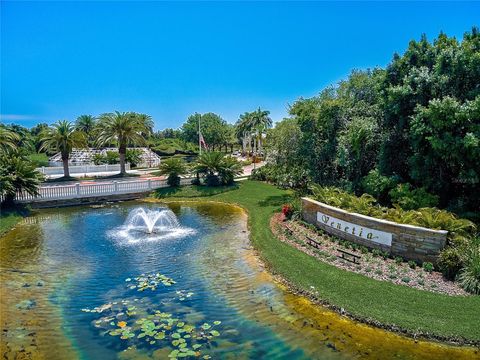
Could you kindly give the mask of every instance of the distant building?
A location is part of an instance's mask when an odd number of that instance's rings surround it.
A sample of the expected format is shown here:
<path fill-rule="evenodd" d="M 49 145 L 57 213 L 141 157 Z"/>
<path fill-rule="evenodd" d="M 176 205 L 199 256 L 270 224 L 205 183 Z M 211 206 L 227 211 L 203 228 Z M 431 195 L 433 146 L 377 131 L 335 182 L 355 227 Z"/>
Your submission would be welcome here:
<path fill-rule="evenodd" d="M 90 148 L 84 149 L 73 149 L 69 157 L 69 164 L 74 165 L 93 165 L 93 159 L 95 154 L 106 155 L 107 151 L 118 152 L 118 148 L 104 148 L 100 149 Z M 128 148 L 128 150 L 136 150 L 141 151 L 140 157 L 141 159 L 141 163 L 136 165 L 139 167 L 157 167 L 160 163 L 162 159 L 158 155 L 148 148 L 144 147 L 139 147 L 135 148 Z M 49 158 L 49 166 L 62 166 L 61 153 L 57 153 Z"/>

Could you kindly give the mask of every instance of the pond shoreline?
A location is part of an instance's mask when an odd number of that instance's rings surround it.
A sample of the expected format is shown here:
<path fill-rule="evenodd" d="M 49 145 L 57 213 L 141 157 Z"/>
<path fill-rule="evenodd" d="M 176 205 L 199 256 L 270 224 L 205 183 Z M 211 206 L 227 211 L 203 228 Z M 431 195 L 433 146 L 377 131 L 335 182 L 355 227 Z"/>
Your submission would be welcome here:
<path fill-rule="evenodd" d="M 447 345 L 460 346 L 469 346 L 480 347 L 480 341 L 472 340 L 461 337 L 445 336 L 420 331 L 416 332 L 410 330 L 393 324 L 389 324 L 365 317 L 359 316 L 349 312 L 342 308 L 320 297 L 309 291 L 308 292 L 279 274 L 269 262 L 264 259 L 261 252 L 251 239 L 252 229 L 248 221 L 249 240 L 254 249 L 265 268 L 277 282 L 285 286 L 292 294 L 305 297 L 313 303 L 327 308 L 351 320 L 364 324 L 392 332 L 416 340 L 424 340 L 436 342 Z M 202 197 L 197 200 L 192 198 L 188 199 L 175 199 L 161 198 L 163 199 L 147 198 L 141 200 L 147 202 L 172 203 L 178 202 L 185 203 L 208 202 L 226 204 L 241 208 L 247 215 L 250 220 L 250 214 L 247 208 L 240 204 L 227 201 L 209 200 Z M 276 235 L 272 231 L 272 235 L 279 241 Z"/>

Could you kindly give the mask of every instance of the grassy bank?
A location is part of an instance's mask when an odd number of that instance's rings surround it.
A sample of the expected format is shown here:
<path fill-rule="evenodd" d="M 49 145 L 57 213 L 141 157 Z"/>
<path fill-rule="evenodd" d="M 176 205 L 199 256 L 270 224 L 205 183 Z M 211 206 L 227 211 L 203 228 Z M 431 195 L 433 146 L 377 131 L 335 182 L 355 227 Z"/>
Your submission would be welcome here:
<path fill-rule="evenodd" d="M 7 232 L 17 224 L 23 217 L 27 215 L 27 210 L 22 208 L 20 209 L 0 209 L 0 237 Z"/>
<path fill-rule="evenodd" d="M 290 193 L 261 182 L 245 181 L 238 185 L 238 189 L 209 196 L 211 200 L 235 203 L 248 210 L 252 242 L 259 251 L 263 259 L 274 271 L 299 288 L 310 293 L 313 285 L 320 299 L 345 310 L 356 317 L 398 327 L 412 333 L 422 333 L 447 338 L 461 338 L 480 343 L 480 327 L 478 323 L 478 316 L 480 309 L 480 296 L 454 297 L 428 292 L 367 278 L 361 275 L 345 271 L 324 263 L 276 239 L 270 230 L 269 221 L 272 214 L 280 210 L 280 206 L 289 200 Z M 191 199 L 191 190 L 187 187 L 176 191 L 174 197 L 179 198 L 185 197 Z"/>

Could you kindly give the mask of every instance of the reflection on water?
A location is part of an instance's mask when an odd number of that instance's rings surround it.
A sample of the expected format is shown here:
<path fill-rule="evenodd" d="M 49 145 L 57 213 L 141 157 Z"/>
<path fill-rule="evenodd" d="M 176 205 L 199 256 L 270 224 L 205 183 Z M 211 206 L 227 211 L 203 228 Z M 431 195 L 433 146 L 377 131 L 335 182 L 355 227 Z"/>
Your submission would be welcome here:
<path fill-rule="evenodd" d="M 289 293 L 266 272 L 248 243 L 245 214 L 239 209 L 228 205 L 201 203 L 176 203 L 168 205 L 178 218 L 179 226 L 196 230 L 178 237 L 123 246 L 122 242 L 108 234 L 123 226 L 131 210 L 140 207 L 139 203 L 132 202 L 95 209 L 85 207 L 43 211 L 6 235 L 0 242 L 0 279 L 2 283 L 1 309 L 2 325 L 1 351 L 8 359 L 18 355 L 24 358 L 44 358 L 127 359 L 150 358 L 166 359 L 176 347 L 167 341 L 138 336 L 148 325 L 135 323 L 149 317 L 159 328 L 156 333 L 162 331 L 160 317 L 169 315 L 177 321 L 170 327 L 176 329 L 179 323 L 199 328 L 198 339 L 186 339 L 189 344 L 195 341 L 201 343 L 201 356 L 207 355 L 213 358 L 252 359 L 365 359 L 397 358 L 404 359 L 465 359 L 477 356 L 472 348 L 459 348 L 426 342 L 419 342 L 353 322 L 307 300 Z M 206 323 L 211 325 L 217 322 L 218 336 L 200 328 Z M 140 204 L 153 210 L 160 208 L 158 204 Z M 173 332 L 165 320 L 167 337 Z M 150 277 L 140 274 L 161 274 L 166 277 Z"/>

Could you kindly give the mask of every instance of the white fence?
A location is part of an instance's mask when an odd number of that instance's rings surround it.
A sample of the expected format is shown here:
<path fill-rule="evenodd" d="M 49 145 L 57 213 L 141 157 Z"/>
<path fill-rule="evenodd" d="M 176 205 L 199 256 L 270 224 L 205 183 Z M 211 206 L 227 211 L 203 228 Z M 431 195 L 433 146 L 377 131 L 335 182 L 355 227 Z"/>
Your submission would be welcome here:
<path fill-rule="evenodd" d="M 93 197 L 107 195 L 126 194 L 131 193 L 148 192 L 158 188 L 169 187 L 165 180 L 153 180 L 149 180 L 101 182 L 90 184 L 82 184 L 78 183 L 69 185 L 49 186 L 44 186 L 39 188 L 39 196 L 33 196 L 25 192 L 21 192 L 17 193 L 15 200 L 20 203 L 33 202 L 37 202 L 53 200 L 81 198 Z M 191 184 L 192 178 L 181 178 L 181 185 Z"/>
<path fill-rule="evenodd" d="M 106 164 L 104 165 L 70 165 L 69 168 L 70 174 L 80 174 L 102 172 L 109 172 L 120 171 L 120 164 Z M 45 167 L 37 168 L 36 170 L 45 175 L 63 175 L 63 166 L 55 166 L 53 167 Z M 130 170 L 130 164 L 128 163 L 124 165 L 126 166 L 126 170 Z"/>

